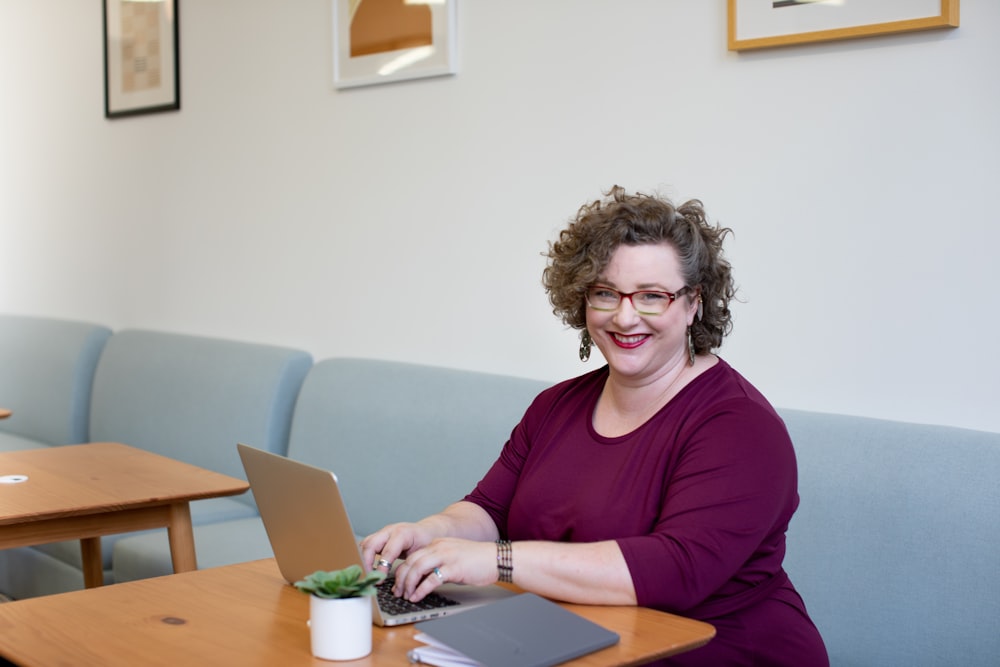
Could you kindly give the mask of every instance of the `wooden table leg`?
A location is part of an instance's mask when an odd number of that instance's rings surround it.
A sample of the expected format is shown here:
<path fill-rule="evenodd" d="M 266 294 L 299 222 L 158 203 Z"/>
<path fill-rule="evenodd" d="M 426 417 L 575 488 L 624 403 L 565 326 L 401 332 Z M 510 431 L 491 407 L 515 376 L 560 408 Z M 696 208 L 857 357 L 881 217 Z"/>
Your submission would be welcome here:
<path fill-rule="evenodd" d="M 171 504 L 169 512 L 168 536 L 172 561 L 175 573 L 196 570 L 197 564 L 189 502 Z"/>
<path fill-rule="evenodd" d="M 100 537 L 91 537 L 80 539 L 82 562 L 82 566 L 85 588 L 91 588 L 102 586 L 104 582 L 103 575 L 103 567 L 101 545 Z"/>

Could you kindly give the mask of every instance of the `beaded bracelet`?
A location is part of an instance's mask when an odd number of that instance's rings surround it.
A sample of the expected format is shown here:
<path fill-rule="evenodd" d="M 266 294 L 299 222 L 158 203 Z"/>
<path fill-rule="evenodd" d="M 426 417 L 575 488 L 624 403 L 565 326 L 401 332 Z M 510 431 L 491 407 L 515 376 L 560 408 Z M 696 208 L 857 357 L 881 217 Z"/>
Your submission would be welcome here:
<path fill-rule="evenodd" d="M 512 559 L 512 546 L 510 541 L 504 540 L 496 540 L 497 550 L 498 581 L 506 583 L 512 583 L 513 570 Z"/>

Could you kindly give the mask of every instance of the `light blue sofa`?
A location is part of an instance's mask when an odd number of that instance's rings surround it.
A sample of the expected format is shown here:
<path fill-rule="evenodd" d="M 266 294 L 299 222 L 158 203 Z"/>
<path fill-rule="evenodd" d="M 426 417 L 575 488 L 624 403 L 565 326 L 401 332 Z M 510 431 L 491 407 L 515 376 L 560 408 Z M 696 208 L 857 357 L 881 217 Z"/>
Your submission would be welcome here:
<path fill-rule="evenodd" d="M 439 510 L 465 495 L 487 470 L 532 399 L 547 383 L 508 376 L 377 360 L 329 359 L 315 363 L 304 382 L 294 410 L 288 453 L 290 457 L 337 472 L 355 532 L 362 536 L 392 521 L 415 520 Z M 194 527 L 200 565 L 220 565 L 273 555 L 259 519 L 252 519 Z M 124 538 L 116 543 L 113 560 L 115 581 L 125 581 L 171 572 L 166 536 L 160 532 Z"/>
<path fill-rule="evenodd" d="M 1000 666 L 1000 434 L 961 429 L 792 410 L 780 410 L 796 447 L 799 471 L 800 507 L 790 526 L 785 567 L 825 639 L 834 667 Z"/>
<path fill-rule="evenodd" d="M 1000 655 L 1000 633 L 994 631 L 1000 612 L 1000 434 L 792 410 L 779 410 L 791 433 L 799 460 L 801 506 L 789 529 L 786 567 L 826 640 L 834 667 L 996 666 Z M 420 518 L 463 496 L 485 472 L 531 399 L 546 383 L 517 378 L 384 361 L 333 359 L 318 362 L 306 378 L 293 415 L 289 456 L 338 472 L 356 533 L 364 535 L 389 522 Z M 194 529 L 201 559 L 214 565 L 272 555 L 258 518 Z M 135 570 L 159 560 L 159 572 L 170 572 L 163 535 L 140 535 L 117 543 L 114 567 Z M 116 580 L 135 574 L 116 572 Z"/>
<path fill-rule="evenodd" d="M 994 630 L 1000 612 L 1000 434 L 793 410 L 779 410 L 795 443 L 799 464 L 801 505 L 789 528 L 786 567 L 826 640 L 834 667 L 996 666 L 1000 655 L 1000 634 Z M 318 361 L 306 378 L 294 411 L 288 454 L 292 457 L 337 472 L 357 534 L 366 534 L 391 521 L 420 518 L 463 496 L 487 469 L 532 398 L 546 383 L 510 377 L 393 362 L 352 359 Z M 195 528 L 200 560 L 216 565 L 272 555 L 261 523 L 255 518 Z M 115 553 L 116 580 L 151 574 L 150 565 L 158 560 L 159 573 L 170 572 L 163 535 L 143 535 L 119 541 Z"/>
<path fill-rule="evenodd" d="M 110 334 L 99 356 L 90 389 L 88 434 L 64 438 L 62 442 L 111 441 L 122 442 L 237 477 L 245 477 L 233 444 L 239 440 L 249 440 L 270 451 L 285 452 L 295 398 L 313 359 L 308 353 L 294 349 L 209 338 L 148 331 L 128 330 Z M 82 588 L 81 552 L 78 540 L 0 551 L 0 592 L 19 598 Z M 207 524 L 257 515 L 250 493 L 237 497 L 196 501 L 191 506 L 193 524 Z M 114 582 L 112 560 L 114 543 L 124 536 L 114 535 L 101 538 L 106 583 Z M 17 406 L 11 420 L 21 412 Z"/>
<path fill-rule="evenodd" d="M 943 665 L 994 667 L 1000 658 L 1000 494 L 1000 434 L 803 411 L 780 409 L 798 453 L 801 505 L 790 526 L 785 564 L 827 643 L 833 667 L 927 667 Z M 258 410 L 220 409 L 213 420 L 210 406 L 249 380 L 239 374 L 255 360 L 212 362 L 212 354 L 227 355 L 228 346 L 165 337 L 151 332 L 120 332 L 109 338 L 105 352 L 119 369 L 112 375 L 96 372 L 91 427 L 102 439 L 120 440 L 232 473 L 237 463 L 234 444 L 239 440 L 334 470 L 340 478 L 356 532 L 363 535 L 388 522 L 422 517 L 463 496 L 485 472 L 533 396 L 547 383 L 512 377 L 395 362 L 355 359 L 327 359 L 314 364 L 301 354 L 286 350 L 291 375 L 263 371 L 282 409 L 253 394 L 234 399 L 237 404 L 270 405 L 290 422 L 260 420 Z M 249 513 L 195 525 L 195 540 L 201 568 L 271 556 L 266 536 L 251 504 L 242 505 Z M 112 544 L 109 582 L 170 573 L 167 539 L 161 530 L 124 536 Z M 189 383 L 214 374 L 217 388 L 198 402 L 178 396 L 185 383 L 157 379 L 175 370 L 181 358 L 200 360 L 186 369 Z M 148 413 L 136 412 L 134 392 L 158 409 Z M 52 563 L 18 563 L 17 576 Z M 11 584 L 0 553 L 0 591 Z M 173 351 L 174 364 L 158 358 L 158 345 Z"/>

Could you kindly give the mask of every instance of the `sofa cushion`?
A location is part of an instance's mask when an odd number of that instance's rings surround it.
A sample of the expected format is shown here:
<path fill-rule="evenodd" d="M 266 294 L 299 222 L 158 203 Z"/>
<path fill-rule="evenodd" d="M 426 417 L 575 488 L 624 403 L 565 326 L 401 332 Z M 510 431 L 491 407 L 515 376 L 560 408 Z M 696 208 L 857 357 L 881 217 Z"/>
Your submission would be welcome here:
<path fill-rule="evenodd" d="M 0 452 L 6 452 L 30 449 L 37 449 L 52 446 L 39 440 L 9 433 L 0 432 Z"/>
<path fill-rule="evenodd" d="M 192 525 L 197 526 L 235 520 L 257 516 L 256 510 L 238 497 L 222 497 L 195 501 L 190 504 Z M 74 540 L 38 545 L 31 547 L 82 570 L 82 556 L 79 541 Z M 106 580 L 111 571 L 114 546 L 118 540 L 137 533 L 104 535 L 101 539 L 102 563 Z M 163 544 L 166 545 L 166 529 L 156 529 L 152 531 L 141 531 L 163 534 Z M 170 560 L 169 549 L 167 549 L 167 560 Z"/>
<path fill-rule="evenodd" d="M 245 480 L 235 443 L 243 441 L 279 454 L 286 451 L 291 414 L 302 380 L 313 361 L 308 353 L 286 348 L 218 339 L 148 331 L 126 330 L 111 336 L 102 352 L 94 378 L 89 440 L 121 442 Z M 192 502 L 192 522 L 197 525 L 257 515 L 250 493 L 235 497 Z M 72 541 L 26 547 L 77 569 L 81 564 L 79 542 Z M 114 545 L 123 535 L 101 537 L 103 565 L 108 580 L 112 571 Z"/>
<path fill-rule="evenodd" d="M 198 565 L 201 569 L 272 557 L 273 553 L 261 520 L 257 516 L 209 525 L 195 526 L 194 533 Z M 156 531 L 122 537 L 114 546 L 112 579 L 117 583 L 173 573 L 167 537 L 164 531 Z"/>
<path fill-rule="evenodd" d="M 532 400 L 548 384 L 535 380 L 398 362 L 340 358 L 323 360 L 310 369 L 297 402 L 289 442 L 289 457 L 336 472 L 355 533 L 365 535 L 392 521 L 417 520 L 463 498 L 485 474 Z"/>
<path fill-rule="evenodd" d="M 245 480 L 235 447 L 241 441 L 277 453 L 285 453 L 293 406 L 302 381 L 313 360 L 307 352 L 280 347 L 151 331 L 125 330 L 110 337 L 95 374 L 91 420 L 92 441 L 117 441 Z M 248 493 L 243 501 L 253 504 Z"/>
<path fill-rule="evenodd" d="M 17 599 L 61 593 L 84 588 L 82 570 L 34 548 L 18 548 L 13 549 L 0 550 L 0 590 L 7 596 Z M 0 658 L 0 666 L 4 664 Z"/>
<path fill-rule="evenodd" d="M 991 625 L 1000 615 L 1000 435 L 962 429 L 781 409 L 797 452 L 801 503 L 789 529 L 785 567 L 827 644 L 833 665 L 995 665 L 1000 653 L 1000 636 Z"/>
<path fill-rule="evenodd" d="M 101 325 L 57 319 L 0 314 L 0 407 L 12 410 L 12 416 L 0 421 L 0 450 L 7 451 L 44 444 L 55 445 L 87 442 L 88 438 L 88 424 L 93 378 L 100 354 L 111 333 L 110 329 Z"/>

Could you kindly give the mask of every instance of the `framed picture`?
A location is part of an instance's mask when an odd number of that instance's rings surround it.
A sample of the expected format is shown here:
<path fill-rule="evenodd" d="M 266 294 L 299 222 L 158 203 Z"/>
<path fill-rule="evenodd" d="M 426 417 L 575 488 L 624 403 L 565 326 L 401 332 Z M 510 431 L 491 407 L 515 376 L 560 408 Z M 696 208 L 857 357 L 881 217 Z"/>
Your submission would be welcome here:
<path fill-rule="evenodd" d="M 178 24 L 178 0 L 103 0 L 105 83 L 105 117 L 113 118 L 180 109 L 179 35 Z"/>
<path fill-rule="evenodd" d="M 454 74 L 457 70 L 456 45 L 456 0 L 332 0 L 333 32 L 333 82 L 336 89 L 378 84 L 410 79 Z"/>
<path fill-rule="evenodd" d="M 884 34 L 954 27 L 959 26 L 959 0 L 728 0 L 728 49 L 737 51 L 815 42 L 847 39 Z"/>

